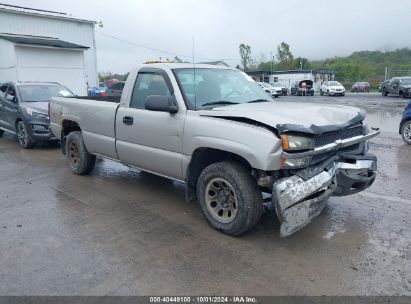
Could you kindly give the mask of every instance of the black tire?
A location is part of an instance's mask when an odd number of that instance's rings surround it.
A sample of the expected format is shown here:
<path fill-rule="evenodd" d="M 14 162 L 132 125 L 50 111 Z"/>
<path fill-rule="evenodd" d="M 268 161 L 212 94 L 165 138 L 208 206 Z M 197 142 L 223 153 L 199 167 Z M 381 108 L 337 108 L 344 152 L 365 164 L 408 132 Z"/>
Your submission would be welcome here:
<path fill-rule="evenodd" d="M 67 137 L 66 142 L 66 154 L 65 154 L 67 162 L 72 171 L 76 174 L 80 175 L 84 175 L 90 173 L 94 168 L 96 160 L 96 156 L 89 153 L 86 148 L 82 137 L 82 133 L 80 131 L 70 132 Z"/>
<path fill-rule="evenodd" d="M 19 144 L 21 148 L 26 149 L 30 149 L 34 147 L 34 143 L 30 137 L 28 133 L 26 125 L 24 122 L 20 120 L 16 125 L 16 132 L 18 139 Z"/>
<path fill-rule="evenodd" d="M 382 93 L 383 96 L 387 96 L 388 94 L 385 88 L 383 88 Z"/>
<path fill-rule="evenodd" d="M 404 142 L 405 143 L 409 145 L 411 145 L 411 120 L 407 120 L 403 125 L 401 129 L 401 135 Z"/>
<path fill-rule="evenodd" d="M 399 97 L 405 99 L 406 97 L 403 91 L 400 91 L 399 93 Z"/>
<path fill-rule="evenodd" d="M 4 132 L 5 131 L 0 129 L 0 137 L 2 137 L 4 133 Z"/>
<path fill-rule="evenodd" d="M 261 191 L 253 177 L 244 167 L 236 162 L 222 162 L 211 164 L 202 171 L 197 184 L 197 197 L 204 216 L 212 227 L 226 234 L 233 236 L 239 235 L 249 230 L 257 224 L 263 212 L 263 207 Z M 232 218 L 227 218 L 225 222 L 222 217 L 218 217 L 221 210 L 225 213 L 223 204 L 236 205 L 237 209 Z M 227 188 L 221 187 L 218 193 L 211 188 L 215 185 L 215 181 L 223 183 L 223 185 L 225 181 Z M 212 201 L 214 196 L 208 196 L 214 191 L 216 200 Z M 227 194 L 221 193 L 225 191 L 232 192 Z M 212 206 L 215 202 L 215 207 Z"/>
<path fill-rule="evenodd" d="M 320 88 L 320 95 L 323 96 L 324 94 L 322 90 Z"/>

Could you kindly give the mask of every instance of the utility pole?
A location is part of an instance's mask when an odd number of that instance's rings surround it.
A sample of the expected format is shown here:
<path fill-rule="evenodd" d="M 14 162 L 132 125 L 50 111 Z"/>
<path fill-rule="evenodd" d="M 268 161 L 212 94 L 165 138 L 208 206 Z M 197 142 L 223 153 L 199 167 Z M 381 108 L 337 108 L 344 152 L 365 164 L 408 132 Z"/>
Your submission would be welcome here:
<path fill-rule="evenodd" d="M 271 61 L 270 67 L 271 65 L 270 70 L 270 76 L 272 74 L 273 64 L 273 54 L 271 50 L 270 55 L 270 63 Z"/>

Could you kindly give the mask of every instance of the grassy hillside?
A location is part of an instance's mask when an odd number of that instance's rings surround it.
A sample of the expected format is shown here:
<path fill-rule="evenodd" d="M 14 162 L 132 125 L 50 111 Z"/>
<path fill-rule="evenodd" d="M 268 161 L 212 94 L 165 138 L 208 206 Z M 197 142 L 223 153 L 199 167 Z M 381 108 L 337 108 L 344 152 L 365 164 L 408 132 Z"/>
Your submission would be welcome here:
<path fill-rule="evenodd" d="M 335 57 L 320 61 L 314 61 L 310 63 L 311 67 L 322 67 L 332 69 L 336 71 L 336 79 L 345 83 L 348 84 L 358 81 L 367 81 L 371 83 L 372 87 L 376 87 L 380 81 L 384 80 L 386 66 L 389 68 L 388 73 L 389 77 L 411 75 L 411 49 L 407 48 L 405 48 L 387 52 L 375 51 L 364 51 L 356 52 L 347 57 Z"/>

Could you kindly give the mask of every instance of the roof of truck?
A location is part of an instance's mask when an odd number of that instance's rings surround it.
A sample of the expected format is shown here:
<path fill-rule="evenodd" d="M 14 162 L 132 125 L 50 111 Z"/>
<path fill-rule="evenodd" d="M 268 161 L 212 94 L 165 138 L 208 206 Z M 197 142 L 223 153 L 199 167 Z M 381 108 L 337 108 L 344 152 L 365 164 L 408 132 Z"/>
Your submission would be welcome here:
<path fill-rule="evenodd" d="M 141 65 L 144 67 L 158 68 L 162 68 L 166 67 L 171 69 L 184 68 L 194 68 L 192 67 L 198 68 L 202 68 L 223 69 L 230 69 L 235 70 L 235 68 L 228 67 L 209 64 L 201 64 L 183 63 L 163 62 L 159 63 L 146 63 Z"/>

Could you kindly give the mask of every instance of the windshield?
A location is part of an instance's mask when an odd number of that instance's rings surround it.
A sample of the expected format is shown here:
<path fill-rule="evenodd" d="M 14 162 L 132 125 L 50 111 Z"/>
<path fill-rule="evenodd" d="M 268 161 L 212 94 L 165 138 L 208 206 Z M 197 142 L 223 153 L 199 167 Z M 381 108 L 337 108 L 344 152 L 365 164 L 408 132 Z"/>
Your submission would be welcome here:
<path fill-rule="evenodd" d="M 175 69 L 174 72 L 178 81 L 185 100 L 189 109 L 200 109 L 218 105 L 218 106 L 232 104 L 252 102 L 274 101 L 253 79 L 243 72 L 237 70 L 205 68 L 184 68 L 182 69 Z"/>
<path fill-rule="evenodd" d="M 401 82 L 402 85 L 410 85 L 411 83 L 411 78 L 406 78 L 408 79 L 402 79 Z"/>
<path fill-rule="evenodd" d="M 63 86 L 50 84 L 51 85 L 35 84 L 31 84 L 29 85 L 20 85 L 19 88 L 21 98 L 23 102 L 41 102 L 48 101 L 52 97 L 70 97 L 75 95 Z"/>
<path fill-rule="evenodd" d="M 341 83 L 340 83 L 336 81 L 330 81 L 329 84 L 331 86 L 342 86 Z"/>

